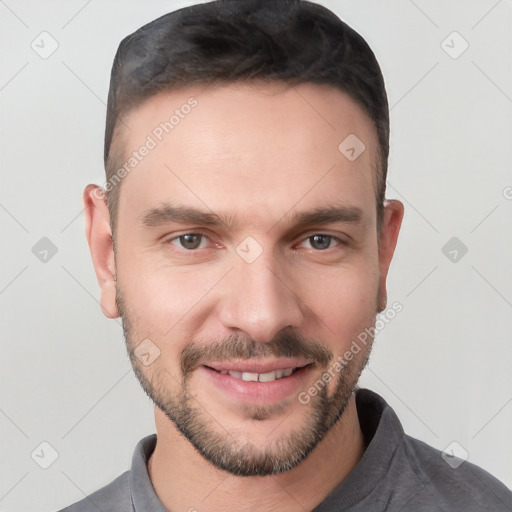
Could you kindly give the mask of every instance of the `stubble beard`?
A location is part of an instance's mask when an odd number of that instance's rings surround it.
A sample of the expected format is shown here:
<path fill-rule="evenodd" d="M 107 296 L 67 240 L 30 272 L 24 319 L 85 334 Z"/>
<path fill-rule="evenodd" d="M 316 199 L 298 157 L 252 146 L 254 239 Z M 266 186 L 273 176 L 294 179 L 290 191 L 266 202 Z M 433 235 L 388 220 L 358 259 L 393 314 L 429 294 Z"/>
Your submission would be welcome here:
<path fill-rule="evenodd" d="M 131 315 L 127 311 L 118 288 L 117 301 L 122 322 L 127 351 L 135 374 L 144 392 L 204 458 L 217 468 L 228 472 L 233 475 L 246 477 L 277 475 L 290 470 L 302 463 L 341 418 L 357 385 L 359 378 L 369 359 L 371 344 L 356 357 L 346 363 L 338 374 L 334 391 L 330 396 L 327 385 L 321 386 L 316 395 L 310 397 L 310 403 L 299 406 L 305 408 L 303 425 L 293 429 L 289 434 L 272 439 L 266 446 L 260 447 L 251 442 L 229 433 L 197 400 L 189 390 L 190 378 L 194 371 L 184 372 L 180 382 L 165 369 L 156 364 L 147 373 L 134 352 L 137 344 Z M 246 406 L 241 411 L 241 415 L 260 422 L 282 413 L 282 403 L 273 406 L 263 407 Z M 245 343 L 241 351 L 257 352 L 261 355 L 260 345 L 251 340 L 250 344 Z M 295 351 L 289 335 L 286 339 L 289 350 Z M 220 343 L 220 353 L 225 353 L 226 343 Z M 171 392 L 169 384 L 179 389 L 175 392 Z M 328 367 L 324 359 L 323 366 Z M 282 352 L 275 355 L 286 355 Z"/>

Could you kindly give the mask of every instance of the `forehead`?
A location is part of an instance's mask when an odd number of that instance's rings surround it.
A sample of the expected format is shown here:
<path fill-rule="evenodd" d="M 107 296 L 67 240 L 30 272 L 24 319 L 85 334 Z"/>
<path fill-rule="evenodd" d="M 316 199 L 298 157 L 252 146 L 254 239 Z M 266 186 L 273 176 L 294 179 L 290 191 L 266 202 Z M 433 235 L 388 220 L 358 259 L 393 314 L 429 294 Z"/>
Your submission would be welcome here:
<path fill-rule="evenodd" d="M 236 210 L 251 208 L 251 212 L 269 212 L 274 208 L 289 209 L 295 200 L 310 203 L 343 201 L 347 206 L 363 207 L 365 202 L 374 203 L 378 143 L 374 124 L 354 100 L 341 91 L 325 86 L 302 84 L 293 87 L 280 83 L 237 83 L 237 84 L 189 87 L 151 97 L 126 117 L 122 136 L 123 160 L 119 166 L 125 169 L 120 202 L 119 220 L 130 203 L 130 211 L 142 211 L 175 201 L 227 210 L 228 202 Z"/>

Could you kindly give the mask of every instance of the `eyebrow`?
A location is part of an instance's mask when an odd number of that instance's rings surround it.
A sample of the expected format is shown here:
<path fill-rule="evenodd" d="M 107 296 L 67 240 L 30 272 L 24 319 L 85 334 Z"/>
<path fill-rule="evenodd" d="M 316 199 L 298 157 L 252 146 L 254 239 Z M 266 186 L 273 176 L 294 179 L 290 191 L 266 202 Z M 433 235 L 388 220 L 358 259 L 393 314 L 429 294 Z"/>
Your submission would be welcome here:
<path fill-rule="evenodd" d="M 140 220 L 144 226 L 152 228 L 171 223 L 186 224 L 195 224 L 214 227 L 219 227 L 223 226 L 233 230 L 238 225 L 233 216 L 223 216 L 194 208 L 185 206 L 173 206 L 168 203 L 159 207 L 148 210 L 142 216 Z M 325 207 L 319 207 L 309 211 L 300 212 L 293 214 L 289 223 L 294 228 L 302 227 L 313 224 L 320 225 L 335 223 L 339 222 L 348 223 L 359 223 L 363 217 L 363 213 L 361 209 L 357 207 L 341 206 L 327 206 Z M 284 219 L 280 219 L 274 226 L 281 222 Z"/>

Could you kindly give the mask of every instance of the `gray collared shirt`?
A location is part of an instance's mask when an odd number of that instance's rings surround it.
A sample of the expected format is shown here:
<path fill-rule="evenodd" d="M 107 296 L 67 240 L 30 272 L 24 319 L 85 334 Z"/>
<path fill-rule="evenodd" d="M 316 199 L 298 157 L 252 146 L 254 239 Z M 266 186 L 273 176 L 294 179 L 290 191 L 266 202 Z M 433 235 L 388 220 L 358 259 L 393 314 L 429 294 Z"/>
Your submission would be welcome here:
<path fill-rule="evenodd" d="M 459 464 L 436 449 L 405 434 L 398 418 L 392 408 L 378 394 L 366 389 L 357 389 L 356 400 L 359 419 L 367 448 L 359 463 L 344 481 L 316 508 L 314 512 L 332 512 L 336 511 L 357 512 L 483 512 L 512 512 L 512 492 L 503 484 L 484 470 L 466 461 Z M 106 486 L 59 512 L 167 512 L 155 492 L 148 474 L 147 463 L 156 445 L 156 434 L 141 439 L 135 448 L 131 468 Z M 194 502 L 200 498 L 191 496 L 190 502 L 191 509 L 201 510 L 201 504 Z"/>

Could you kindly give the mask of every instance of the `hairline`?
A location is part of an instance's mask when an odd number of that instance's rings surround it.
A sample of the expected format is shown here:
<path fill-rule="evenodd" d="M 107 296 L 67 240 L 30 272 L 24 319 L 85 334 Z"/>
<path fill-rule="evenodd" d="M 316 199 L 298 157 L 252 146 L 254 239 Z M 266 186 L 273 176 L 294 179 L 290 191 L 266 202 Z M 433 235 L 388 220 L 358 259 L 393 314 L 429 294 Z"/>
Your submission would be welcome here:
<path fill-rule="evenodd" d="M 381 195 L 381 190 L 385 190 L 384 177 L 384 162 L 382 156 L 382 148 L 377 124 L 358 99 L 346 90 L 331 83 L 325 83 L 321 84 L 310 81 L 295 81 L 275 79 L 276 80 L 256 79 L 240 79 L 232 81 L 218 81 L 219 86 L 229 86 L 237 83 L 248 84 L 262 83 L 285 84 L 289 87 L 301 84 L 310 84 L 320 86 L 325 86 L 344 93 L 353 101 L 363 114 L 367 116 L 371 122 L 375 131 L 376 145 L 370 165 L 373 175 L 377 222 L 377 233 L 379 233 L 382 223 L 384 199 Z M 149 100 L 163 93 L 172 93 L 192 87 L 200 83 L 194 82 L 158 91 L 142 99 L 125 111 L 116 120 L 112 134 L 108 157 L 105 164 L 106 180 L 107 185 L 111 179 L 127 160 L 126 153 L 126 145 L 127 129 L 122 127 L 121 118 L 125 118 L 141 107 Z M 105 195 L 110 217 L 110 224 L 113 240 L 116 235 L 121 187 L 125 178 L 119 178 L 117 184 L 106 191 Z"/>

